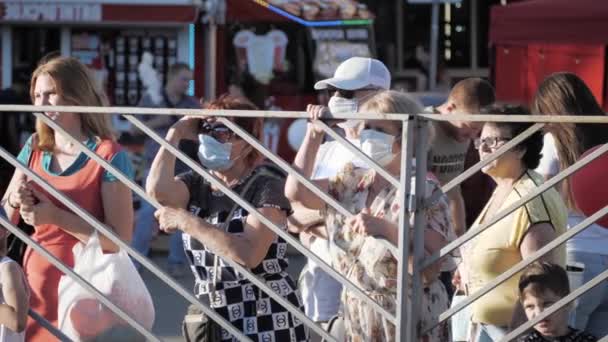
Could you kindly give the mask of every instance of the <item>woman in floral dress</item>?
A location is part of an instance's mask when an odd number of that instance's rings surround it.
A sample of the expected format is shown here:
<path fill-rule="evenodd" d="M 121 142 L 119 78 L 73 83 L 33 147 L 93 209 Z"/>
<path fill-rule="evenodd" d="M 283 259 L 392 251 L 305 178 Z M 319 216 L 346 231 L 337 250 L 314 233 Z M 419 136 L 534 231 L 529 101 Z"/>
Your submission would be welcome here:
<path fill-rule="evenodd" d="M 338 213 L 290 176 L 286 183 L 286 195 L 290 200 L 301 202 L 304 206 L 324 211 L 330 241 L 333 266 L 384 308 L 394 314 L 397 306 L 397 259 L 379 239 L 384 239 L 398 246 L 399 196 L 396 189 L 382 177 L 376 175 L 375 171 L 355 166 L 361 163 L 348 164 L 335 178 L 316 181 L 317 185 L 326 190 L 344 206 L 358 215 L 348 218 Z M 373 308 L 346 288 L 342 295 L 342 312 L 344 317 L 345 335 L 348 341 L 395 341 L 395 327 Z M 401 155 L 401 123 L 394 121 L 369 121 L 361 133 L 360 142 L 362 150 L 394 175 L 399 176 Z M 433 326 L 433 322 L 449 305 L 446 291 L 438 277 L 438 265 L 434 265 L 423 272 L 423 284 L 424 288 L 418 326 L 420 341 L 437 342 L 450 341 L 449 326 L 444 322 L 422 336 L 422 332 Z M 453 236 L 449 215 L 447 197 L 443 194 L 426 208 L 425 251 L 427 255 L 442 248 Z M 367 100 L 360 110 L 367 112 L 404 113 L 415 113 L 423 111 L 420 105 L 405 94 L 392 91 L 384 91 Z M 311 124 L 294 163 L 307 176 L 323 135 Z M 441 190 L 438 183 L 430 174 L 426 180 L 426 198 Z M 308 108 L 314 118 L 319 116 L 320 108 Z M 412 185 L 412 193 L 407 194 L 406 203 L 414 196 Z M 408 263 L 411 273 L 411 259 Z"/>

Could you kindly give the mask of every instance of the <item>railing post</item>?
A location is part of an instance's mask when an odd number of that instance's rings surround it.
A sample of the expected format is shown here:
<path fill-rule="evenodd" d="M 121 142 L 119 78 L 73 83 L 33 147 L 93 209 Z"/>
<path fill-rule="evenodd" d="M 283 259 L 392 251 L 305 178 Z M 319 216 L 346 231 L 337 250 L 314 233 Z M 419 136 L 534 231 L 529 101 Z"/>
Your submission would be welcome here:
<path fill-rule="evenodd" d="M 411 121 L 414 117 L 410 116 L 408 120 L 404 120 L 402 124 L 402 135 L 400 181 L 399 189 L 398 193 L 400 210 L 399 217 L 399 249 L 397 277 L 398 280 L 397 289 L 396 333 L 396 341 L 406 340 L 405 337 L 410 335 L 407 331 L 408 326 L 407 321 L 409 319 L 408 308 L 409 303 L 408 296 L 408 284 L 409 280 L 408 263 L 410 239 L 409 233 L 410 229 L 409 218 L 409 206 L 406 195 L 411 191 L 411 177 L 413 154 L 413 147 L 412 140 L 414 125 Z"/>
<path fill-rule="evenodd" d="M 410 341 L 418 341 L 418 333 L 417 329 L 421 307 L 421 298 L 423 293 L 421 268 L 420 263 L 424 256 L 424 229 L 426 222 L 426 218 L 424 214 L 426 194 L 427 156 L 428 132 L 428 121 L 416 115 L 415 120 L 416 154 L 414 203 L 413 207 L 414 219 L 413 244 L 412 277 L 412 285 L 410 305 L 411 307 L 408 327 L 409 331 Z"/>

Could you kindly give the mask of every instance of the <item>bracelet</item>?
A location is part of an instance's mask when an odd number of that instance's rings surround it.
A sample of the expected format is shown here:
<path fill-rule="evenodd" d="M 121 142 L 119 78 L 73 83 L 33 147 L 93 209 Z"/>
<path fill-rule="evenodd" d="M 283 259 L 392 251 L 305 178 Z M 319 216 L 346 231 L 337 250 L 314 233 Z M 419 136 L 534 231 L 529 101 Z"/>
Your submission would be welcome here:
<path fill-rule="evenodd" d="M 21 207 L 19 206 L 13 206 L 15 205 L 11 204 L 10 197 L 12 195 L 12 191 L 11 194 L 10 192 L 7 198 L 7 203 L 11 208 L 15 209 L 19 209 Z"/>

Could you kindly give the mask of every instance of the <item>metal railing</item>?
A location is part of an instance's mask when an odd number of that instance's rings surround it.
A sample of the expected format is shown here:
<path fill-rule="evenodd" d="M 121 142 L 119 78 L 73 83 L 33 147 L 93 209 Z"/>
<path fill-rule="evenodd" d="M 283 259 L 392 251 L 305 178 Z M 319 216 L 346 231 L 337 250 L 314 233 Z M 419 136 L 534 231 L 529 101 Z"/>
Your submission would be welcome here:
<path fill-rule="evenodd" d="M 421 304 L 422 284 L 421 271 L 449 254 L 523 205 L 569 176 L 608 150 L 608 143 L 549 180 L 483 224 L 470 230 L 429 257 L 424 257 L 424 234 L 425 216 L 422 211 L 436 196 L 425 200 L 426 148 L 428 141 L 428 121 L 531 122 L 537 123 L 441 188 L 444 193 L 456 187 L 487 165 L 542 128 L 547 122 L 608 123 L 608 118 L 595 116 L 472 115 L 396 114 L 355 113 L 335 115 L 335 119 L 391 120 L 403 122 L 401 170 L 399 180 L 322 122 L 317 123 L 324 132 L 340 143 L 384 178 L 402 194 L 411 192 L 411 176 L 416 178 L 414 186 L 415 202 L 410 213 L 404 196 L 400 196 L 399 231 L 399 246 L 385 242 L 399 263 L 397 285 L 397 308 L 395 313 L 389 312 L 377 303 L 366 293 L 301 244 L 298 240 L 262 215 L 256 208 L 226 186 L 213 175 L 131 115 L 125 115 L 126 119 L 174 155 L 202 177 L 307 257 L 319 264 L 321 268 L 372 307 L 388 321 L 396 326 L 397 341 L 416 341 L 418 337 L 417 324 Z M 44 115 L 37 113 L 46 111 L 108 114 L 190 115 L 195 116 L 242 117 L 308 118 L 306 112 L 289 112 L 171 109 L 119 107 L 87 107 L 0 105 L 0 111 L 35 112 L 36 117 L 71 140 L 79 150 L 102 166 L 155 208 L 160 208 L 160 204 L 135 183 Z M 125 251 L 190 302 L 200 307 L 207 315 L 239 340 L 248 341 L 247 337 L 211 308 L 180 285 L 147 259 L 124 242 L 111 230 L 19 162 L 4 150 L 0 148 L 0 156 L 17 168 Z M 436 325 L 443 322 L 532 263 L 586 228 L 608 212 L 608 206 L 592 215 L 501 275 L 465 300 L 437 317 Z M 319 197 L 340 214 L 350 218 L 353 214 L 288 163 L 268 150 L 260 142 L 230 120 L 219 118 L 227 127 Z M 159 340 L 79 277 L 5 219 L 0 219 L 2 225 L 33 248 L 50 259 L 52 263 L 92 292 L 100 301 L 150 340 Z M 336 340 L 293 305 L 271 289 L 265 282 L 237 263 L 224 259 L 229 265 L 283 306 L 315 332 L 330 341 Z M 504 340 L 512 340 L 539 321 L 556 311 L 608 277 L 608 270 L 556 303 L 538 317 L 511 332 Z M 411 169 L 414 150 L 413 136 L 417 136 L 415 170 Z M 413 273 L 408 272 L 408 261 L 413 258 Z M 414 214 L 414 227 L 409 227 L 409 216 Z M 413 229 L 412 241 L 410 250 L 409 229 Z M 412 296 L 407 295 L 410 288 Z"/>

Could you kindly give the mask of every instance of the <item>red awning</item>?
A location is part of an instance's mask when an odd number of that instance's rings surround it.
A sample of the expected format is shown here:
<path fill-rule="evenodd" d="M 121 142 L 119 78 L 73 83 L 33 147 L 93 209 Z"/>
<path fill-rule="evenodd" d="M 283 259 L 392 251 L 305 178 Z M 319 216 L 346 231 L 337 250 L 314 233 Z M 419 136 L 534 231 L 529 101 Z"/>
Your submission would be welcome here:
<path fill-rule="evenodd" d="M 146 23 L 182 23 L 186 24 L 195 22 L 199 13 L 199 8 L 191 5 L 147 5 L 125 4 L 104 4 L 102 11 L 102 21 L 107 22 L 123 22 Z"/>
<path fill-rule="evenodd" d="M 490 40 L 492 44 L 537 42 L 542 43 L 587 44 L 608 44 L 608 1 L 602 0 L 529 0 L 505 6 L 494 5 L 491 12 Z"/>
<path fill-rule="evenodd" d="M 0 0 L 0 23 L 54 23 L 67 24 L 71 23 L 104 24 L 125 24 L 180 25 L 195 22 L 201 9 L 193 4 L 179 4 L 169 1 L 163 4 L 133 4 L 128 2 L 120 3 L 105 3 L 101 1 L 61 2 L 44 2 L 28 0 Z"/>
<path fill-rule="evenodd" d="M 227 9 L 226 14 L 226 20 L 229 22 L 251 23 L 260 22 L 272 23 L 289 22 L 289 19 L 274 12 L 265 7 L 250 0 L 227 0 L 226 5 Z"/>

